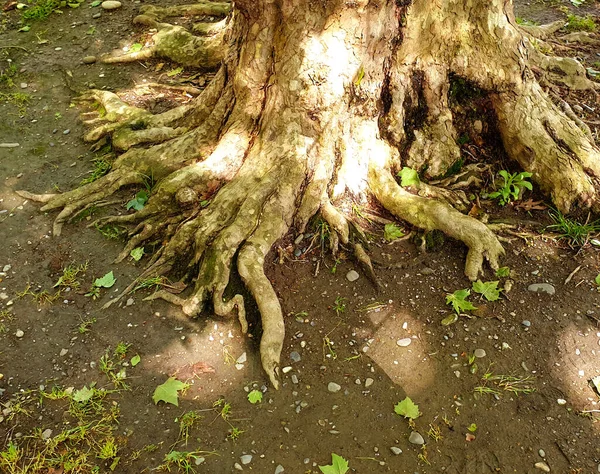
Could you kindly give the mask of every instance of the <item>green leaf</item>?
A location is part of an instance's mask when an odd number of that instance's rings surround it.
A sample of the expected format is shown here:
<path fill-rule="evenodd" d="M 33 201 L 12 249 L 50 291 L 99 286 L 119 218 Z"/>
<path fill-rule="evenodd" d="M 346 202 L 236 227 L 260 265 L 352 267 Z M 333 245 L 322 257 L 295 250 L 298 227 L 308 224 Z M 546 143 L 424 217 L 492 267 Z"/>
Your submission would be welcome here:
<path fill-rule="evenodd" d="M 502 267 L 495 271 L 495 273 L 496 277 L 502 278 L 511 276 L 510 275 L 510 268 L 508 267 Z"/>
<path fill-rule="evenodd" d="M 26 32 L 30 31 L 31 27 L 30 25 L 26 25 L 24 26 L 17 31 L 21 32 Z"/>
<path fill-rule="evenodd" d="M 168 72 L 167 71 L 167 76 L 170 77 L 176 76 L 177 75 L 184 71 L 183 67 L 179 67 L 177 68 L 172 70 Z"/>
<path fill-rule="evenodd" d="M 174 377 L 170 377 L 166 382 L 160 385 L 156 388 L 152 397 L 155 404 L 158 404 L 159 401 L 164 401 L 165 403 L 169 403 L 178 406 L 178 392 L 185 389 L 189 388 L 189 384 L 187 384 L 178 380 Z"/>
<path fill-rule="evenodd" d="M 144 191 L 139 191 L 136 195 L 134 199 L 131 200 L 127 203 L 126 208 L 128 210 L 132 208 L 138 211 L 142 210 L 149 198 L 148 192 Z"/>
<path fill-rule="evenodd" d="M 394 224 L 386 224 L 384 230 L 384 239 L 389 242 L 399 239 L 405 235 L 402 229 L 398 226 Z"/>
<path fill-rule="evenodd" d="M 414 403 L 408 396 L 406 398 L 395 405 L 394 409 L 395 413 L 406 418 L 413 419 L 417 419 L 420 415 L 418 405 L 414 404 Z"/>
<path fill-rule="evenodd" d="M 85 403 L 86 402 L 92 398 L 94 394 L 94 390 L 92 389 L 87 388 L 85 385 L 82 389 L 78 390 L 76 390 L 73 394 L 73 400 L 77 402 Z"/>
<path fill-rule="evenodd" d="M 101 5 L 102 1 L 100 0 L 96 0 L 91 3 L 91 7 L 96 7 Z"/>
<path fill-rule="evenodd" d="M 136 261 L 138 261 L 143 257 L 144 253 L 144 247 L 137 247 L 133 249 L 132 249 L 130 253 L 130 256 Z"/>
<path fill-rule="evenodd" d="M 359 87 L 363 79 L 365 74 L 364 72 L 364 68 L 361 64 L 361 66 L 358 72 L 357 77 L 354 83 L 356 87 Z"/>
<path fill-rule="evenodd" d="M 420 184 L 420 180 L 417 171 L 409 167 L 403 167 L 401 171 L 397 174 L 401 179 L 401 187 L 413 186 L 417 186 Z"/>
<path fill-rule="evenodd" d="M 68 3 L 68 5 L 69 7 L 74 9 L 79 7 L 81 5 L 78 3 Z"/>
<path fill-rule="evenodd" d="M 247 397 L 249 402 L 252 404 L 255 404 L 261 402 L 263 397 L 263 393 L 259 390 L 251 390 L 253 391 L 249 392 Z"/>
<path fill-rule="evenodd" d="M 102 277 L 95 280 L 93 286 L 100 288 L 100 287 L 105 288 L 110 288 L 115 284 L 116 280 L 116 279 L 113 274 L 113 271 L 110 271 Z"/>
<path fill-rule="evenodd" d="M 471 423 L 467 428 L 471 433 L 475 433 L 477 429 L 477 425 L 475 423 Z"/>
<path fill-rule="evenodd" d="M 489 301 L 495 301 L 499 299 L 501 290 L 497 288 L 499 281 L 481 282 L 481 280 L 477 280 L 477 281 L 473 283 L 472 289 L 477 293 L 479 293 L 485 298 Z"/>
<path fill-rule="evenodd" d="M 140 354 L 137 354 L 131 358 L 130 363 L 133 368 L 141 362 L 141 357 L 138 355 Z"/>
<path fill-rule="evenodd" d="M 349 466 L 348 462 L 342 457 L 332 452 L 332 464 L 324 466 L 319 466 L 319 468 L 323 474 L 345 474 L 349 470 Z"/>
<path fill-rule="evenodd" d="M 598 274 L 595 278 L 595 280 L 594 280 L 597 286 L 600 286 L 600 274 Z"/>
<path fill-rule="evenodd" d="M 138 52 L 142 50 L 143 46 L 143 45 L 139 43 L 135 43 L 133 44 L 132 44 L 129 50 L 129 52 Z"/>
<path fill-rule="evenodd" d="M 451 294 L 446 294 L 446 304 L 451 304 L 456 313 L 459 314 L 464 311 L 474 310 L 478 308 L 473 305 L 473 304 L 465 300 L 470 294 L 470 289 L 461 289 L 463 290 L 458 290 Z"/>

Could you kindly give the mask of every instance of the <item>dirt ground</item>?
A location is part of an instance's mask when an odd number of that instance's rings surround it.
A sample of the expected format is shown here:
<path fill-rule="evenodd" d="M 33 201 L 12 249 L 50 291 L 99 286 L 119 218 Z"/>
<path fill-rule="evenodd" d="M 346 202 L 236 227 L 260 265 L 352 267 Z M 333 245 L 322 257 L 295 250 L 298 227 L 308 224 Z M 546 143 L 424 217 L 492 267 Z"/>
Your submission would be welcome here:
<path fill-rule="evenodd" d="M 78 116 L 84 107 L 72 101 L 88 87 L 118 90 L 150 82 L 176 80 L 175 65 L 166 64 L 157 72 L 157 60 L 126 65 L 83 64 L 82 59 L 143 41 L 145 32 L 130 26 L 141 2 L 125 1 L 118 11 L 103 11 L 86 0 L 76 9 L 66 8 L 20 33 L 18 9 L 0 14 L 0 71 L 13 67 L 13 88 L 0 83 L 2 93 L 21 92 L 30 98 L 22 106 L 0 95 L 0 143 L 19 143 L 15 148 L 0 148 L 0 467 L 11 447 L 20 446 L 27 462 L 56 436 L 78 425 L 69 393 L 79 393 L 84 386 L 116 391 L 100 396 L 98 414 L 112 409 L 108 435 L 78 447 L 88 458 L 79 472 L 137 473 L 177 467 L 164 461 L 167 453 L 196 453 L 186 458 L 197 472 L 316 473 L 335 453 L 347 459 L 352 472 L 435 473 L 543 473 L 543 462 L 555 473 L 600 473 L 600 398 L 588 381 L 600 373 L 600 297 L 594 279 L 600 272 L 600 248 L 589 245 L 579 252 L 545 234 L 526 233 L 505 244 L 512 290 L 493 303 L 470 297 L 479 310 L 447 327 L 440 322 L 451 314 L 445 295 L 471 285 L 463 274 L 465 246 L 449 241 L 422 256 L 412 241 L 386 243 L 379 232 L 370 246 L 375 258 L 388 264 L 376 268 L 384 287 L 378 292 L 350 258 L 335 262 L 321 251 L 318 235 L 292 236 L 280 246 L 297 251 L 298 256 L 281 264 L 274 253 L 267 269 L 287 316 L 282 366 L 287 367 L 278 392 L 269 387 L 258 357 L 259 328 L 255 320 L 248 337 L 242 335 L 236 320 L 215 319 L 209 314 L 191 321 L 167 303 L 142 301 L 150 290 L 140 289 L 121 307 L 102 309 L 102 305 L 134 279 L 145 261 L 112 264 L 123 243 L 86 226 L 87 219 L 65 226 L 59 239 L 51 236 L 54 213 L 40 213 L 39 205 L 20 198 L 14 191 L 50 192 L 72 189 L 88 176 L 95 155 L 82 140 L 85 130 Z M 534 2 L 517 4 L 517 17 L 541 22 L 565 17 L 558 8 L 571 2 Z M 172 375 L 190 385 L 179 397 L 179 406 L 153 402 L 153 392 Z M 548 223 L 547 212 L 510 208 L 495 211 L 542 226 Z M 394 406 L 408 396 L 418 405 L 421 416 L 411 422 L 394 413 Z M 95 279 L 112 270 L 117 283 L 94 298 L 86 295 Z M 158 112 L 184 98 L 154 95 L 137 99 Z M 70 288 L 55 285 L 67 267 L 86 264 Z M 182 439 L 182 420 L 190 411 L 199 415 L 189 423 L 187 446 Z M 600 121 L 593 101 L 586 96 L 585 118 Z M 528 291 L 529 284 L 551 283 L 554 294 Z M 43 473 L 71 472 L 66 462 L 58 461 Z M 264 391 L 262 403 L 250 404 L 248 391 Z M 117 209 L 134 196 L 138 189 L 122 191 Z M 408 442 L 413 429 L 425 438 L 424 446 Z M 103 456 L 98 454 L 107 439 L 113 439 L 115 449 Z M 597 52 L 588 48 L 581 54 L 591 68 Z M 360 278 L 350 283 L 346 274 L 355 268 Z M 59 456 L 69 458 L 65 443 Z M 497 280 L 490 270 L 485 280 Z"/>

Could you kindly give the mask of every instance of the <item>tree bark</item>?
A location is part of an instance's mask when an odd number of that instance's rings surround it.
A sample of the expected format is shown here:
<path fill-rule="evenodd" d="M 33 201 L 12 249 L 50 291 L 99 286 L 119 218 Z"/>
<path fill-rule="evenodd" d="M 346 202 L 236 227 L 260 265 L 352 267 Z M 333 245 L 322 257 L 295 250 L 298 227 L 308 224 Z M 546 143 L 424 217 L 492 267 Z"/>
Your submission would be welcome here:
<path fill-rule="evenodd" d="M 101 123 L 85 137 L 92 142 L 108 134 L 123 153 L 105 178 L 65 194 L 37 196 L 46 203 L 42 210 L 62 209 L 55 222 L 55 234 L 76 213 L 123 186 L 140 183 L 146 175 L 159 180 L 145 209 L 134 214 L 103 219 L 102 223 L 138 224 L 119 259 L 127 257 L 132 249 L 158 237 L 164 242 L 140 278 L 168 273 L 176 261 L 187 261 L 186 283 L 195 279 L 193 292 L 185 298 L 161 290 L 154 295 L 180 305 L 189 316 L 198 314 L 210 298 L 216 315 L 226 315 L 236 308 L 242 327 L 246 328 L 243 298 L 239 295 L 226 302 L 223 298 L 233 264 L 257 302 L 262 318 L 261 354 L 263 367 L 276 388 L 284 334 L 283 315 L 275 292 L 264 273 L 264 262 L 273 245 L 290 231 L 303 232 L 310 218 L 319 212 L 331 228 L 332 247 L 352 244 L 352 224 L 346 216 L 353 203 L 363 204 L 373 196 L 393 215 L 425 230 L 439 229 L 469 246 L 465 274 L 476 280 L 486 259 L 494 269 L 504 249 L 487 225 L 454 209 L 463 199 L 456 193 L 426 185 L 402 188 L 394 176 L 405 165 L 418 171 L 425 180 L 443 176 L 461 159 L 456 124 L 449 98 L 451 78 L 459 78 L 488 96 L 505 149 L 565 213 L 577 205 L 596 209 L 600 156 L 587 135 L 552 102 L 537 82 L 531 68 L 560 62 L 539 52 L 531 40 L 534 31 L 523 32 L 517 27 L 509 0 L 237 0 L 228 17 L 213 25 L 202 24 L 195 30 L 210 35 L 199 41 L 188 32 L 163 22 L 177 12 L 171 9 L 147 8 L 135 23 L 159 28 L 155 45 L 141 56 L 160 55 L 202 68 L 221 64 L 213 81 L 192 103 L 157 116 L 126 105 L 114 94 L 93 90 L 87 98 L 100 103 L 107 112 Z M 216 15 L 228 13 L 226 5 L 203 2 L 190 11 L 201 16 L 207 7 Z M 596 87 L 574 68 L 578 86 Z M 141 57 L 108 57 L 110 62 Z M 358 258 L 368 260 L 363 250 Z"/>

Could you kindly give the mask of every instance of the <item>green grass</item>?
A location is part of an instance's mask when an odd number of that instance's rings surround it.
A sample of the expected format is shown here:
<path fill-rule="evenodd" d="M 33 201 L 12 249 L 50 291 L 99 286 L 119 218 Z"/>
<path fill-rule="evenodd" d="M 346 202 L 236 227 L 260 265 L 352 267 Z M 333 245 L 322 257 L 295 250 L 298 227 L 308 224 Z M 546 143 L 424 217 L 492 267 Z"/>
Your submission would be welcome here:
<path fill-rule="evenodd" d="M 568 218 L 559 211 L 557 210 L 551 210 L 549 214 L 554 223 L 546 227 L 544 230 L 558 233 L 558 239 L 566 239 L 571 247 L 582 247 L 587 244 L 588 240 L 594 235 L 600 232 L 600 219 L 582 224 L 573 219 Z"/>
<path fill-rule="evenodd" d="M 596 23 L 591 15 L 587 15 L 584 17 L 572 14 L 567 14 L 567 24 L 565 27 L 566 30 L 572 32 L 579 31 L 583 31 L 592 32 L 596 31 L 597 27 Z"/>
<path fill-rule="evenodd" d="M 112 166 L 112 162 L 104 156 L 103 157 L 97 158 L 93 160 L 93 169 L 89 172 L 89 176 L 88 176 L 81 181 L 81 185 L 91 183 L 95 181 L 105 175 L 110 171 Z"/>
<path fill-rule="evenodd" d="M 59 0 L 29 0 L 28 8 L 22 10 L 21 19 L 24 24 L 32 21 L 41 21 L 47 18 L 64 4 Z"/>
<path fill-rule="evenodd" d="M 6 93 L 0 92 L 0 103 L 5 102 L 14 105 L 18 110 L 20 116 L 24 116 L 27 111 L 27 107 L 31 100 L 31 96 L 28 94 L 20 92 L 16 92 Z"/>

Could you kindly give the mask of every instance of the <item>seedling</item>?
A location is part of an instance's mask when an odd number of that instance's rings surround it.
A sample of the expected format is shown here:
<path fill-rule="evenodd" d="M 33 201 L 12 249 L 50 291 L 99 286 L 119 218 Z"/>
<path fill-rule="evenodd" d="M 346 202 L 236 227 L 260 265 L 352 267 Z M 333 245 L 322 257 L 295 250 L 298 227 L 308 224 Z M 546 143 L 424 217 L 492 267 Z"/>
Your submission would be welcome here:
<path fill-rule="evenodd" d="M 510 276 L 510 268 L 508 267 L 500 267 L 495 273 L 496 277 L 501 278 L 506 278 Z"/>
<path fill-rule="evenodd" d="M 346 299 L 338 296 L 335 301 L 332 309 L 335 311 L 338 316 L 346 310 Z"/>
<path fill-rule="evenodd" d="M 512 173 L 502 169 L 499 173 L 503 180 L 503 185 L 496 191 L 490 194 L 489 197 L 493 199 L 498 199 L 501 206 L 504 206 L 513 201 L 518 200 L 524 189 L 532 190 L 533 188 L 532 184 L 528 180 L 533 174 L 528 172 Z"/>
<path fill-rule="evenodd" d="M 62 274 L 54 286 L 55 289 L 56 287 L 63 288 L 69 288 L 73 290 L 76 290 L 80 288 L 81 284 L 77 277 L 79 274 L 87 272 L 88 264 L 87 262 L 80 265 L 70 264 L 64 268 Z"/>
<path fill-rule="evenodd" d="M 483 385 L 475 387 L 474 392 L 481 394 L 490 394 L 499 397 L 503 391 L 506 391 L 516 395 L 533 393 L 536 389 L 532 385 L 535 377 L 529 376 L 522 377 L 503 375 L 495 375 L 489 371 L 482 376 Z"/>
<path fill-rule="evenodd" d="M 440 427 L 436 425 L 430 424 L 429 429 L 427 433 L 428 437 L 432 439 L 437 442 L 439 441 L 444 437 L 441 433 L 441 429 Z"/>
<path fill-rule="evenodd" d="M 199 421 L 203 419 L 203 416 L 200 415 L 198 411 L 190 411 L 185 413 L 174 421 L 179 422 L 179 440 L 185 441 L 184 442 L 187 447 L 189 436 L 189 432 Z"/>
<path fill-rule="evenodd" d="M 78 333 L 80 334 L 84 334 L 90 331 L 91 325 L 97 322 L 96 318 L 89 318 L 87 319 L 81 319 L 81 321 L 78 327 L 77 328 Z"/>
<path fill-rule="evenodd" d="M 252 404 L 256 404 L 261 402 L 263 397 L 263 393 L 259 390 L 253 390 L 249 392 L 247 397 L 249 402 Z"/>
<path fill-rule="evenodd" d="M 141 211 L 143 209 L 149 198 L 149 193 L 144 190 L 137 192 L 135 197 L 126 204 L 126 209 L 128 210 L 133 209 L 137 211 Z"/>
<path fill-rule="evenodd" d="M 26 296 L 30 296 L 39 304 L 53 303 L 59 299 L 62 295 L 60 288 L 56 293 L 52 294 L 46 290 L 42 290 L 37 292 L 31 290 L 31 285 L 27 284 L 26 288 L 21 292 L 16 294 L 18 298 L 22 298 Z"/>
<path fill-rule="evenodd" d="M 200 463 L 205 456 L 212 455 L 219 455 L 215 452 L 199 451 L 200 450 L 192 451 L 175 451 L 173 450 L 166 454 L 163 463 L 157 469 L 157 470 L 170 472 L 172 468 L 182 471 L 186 474 L 192 474 L 196 473 L 195 466 Z"/>
<path fill-rule="evenodd" d="M 117 225 L 112 224 L 102 225 L 95 224 L 96 229 L 105 237 L 109 239 L 120 239 L 125 235 L 126 231 L 125 229 Z"/>
<path fill-rule="evenodd" d="M 596 31 L 597 27 L 593 17 L 591 15 L 587 15 L 584 17 L 573 14 L 567 14 L 567 23 L 565 27 L 566 31 L 583 31 L 592 32 Z"/>
<path fill-rule="evenodd" d="M 99 158 L 93 159 L 93 169 L 89 172 L 89 176 L 83 179 L 81 182 L 82 185 L 94 182 L 95 181 L 105 175 L 111 170 L 112 164 L 109 159 L 110 153 Z"/>

